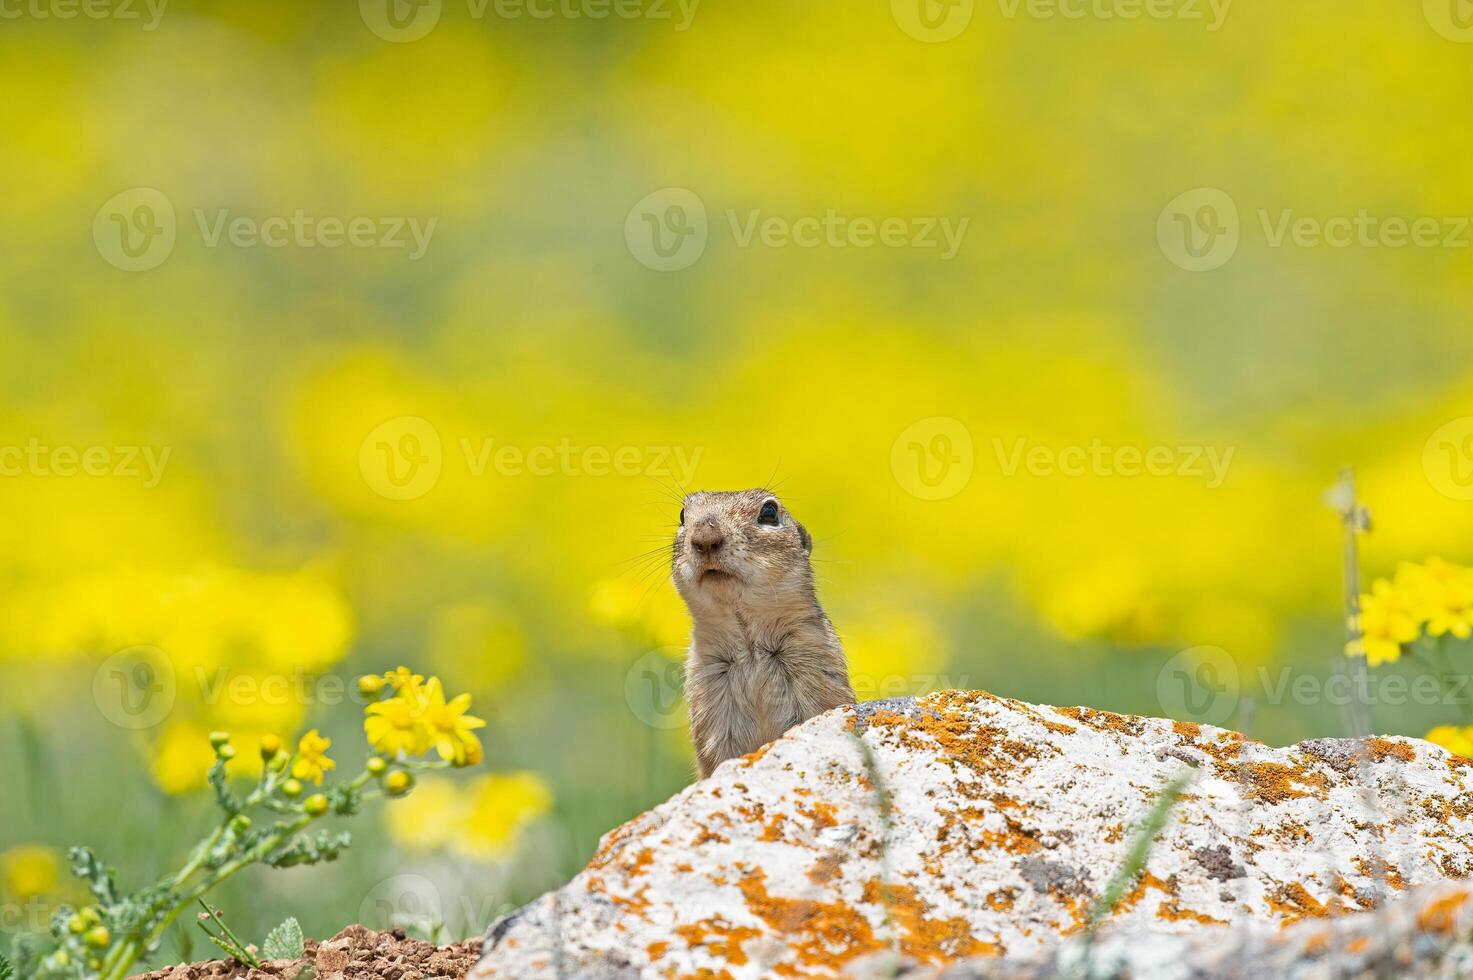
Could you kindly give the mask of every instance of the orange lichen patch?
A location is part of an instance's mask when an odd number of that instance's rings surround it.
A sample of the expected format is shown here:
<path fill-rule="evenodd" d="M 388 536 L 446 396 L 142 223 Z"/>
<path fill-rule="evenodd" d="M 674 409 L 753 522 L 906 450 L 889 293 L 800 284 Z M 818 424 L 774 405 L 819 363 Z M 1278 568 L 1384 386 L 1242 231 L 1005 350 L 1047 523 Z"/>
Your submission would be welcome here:
<path fill-rule="evenodd" d="M 654 861 L 654 856 L 651 848 L 643 848 L 635 857 L 629 866 L 627 873 L 630 878 L 637 877 L 645 872 Z"/>
<path fill-rule="evenodd" d="M 749 910 L 771 928 L 782 934 L 785 943 L 801 966 L 823 968 L 827 974 L 858 956 L 882 949 L 867 918 L 845 903 L 785 898 L 769 894 L 765 872 L 757 869 L 748 872 L 739 885 Z M 775 968 L 774 972 L 800 975 Z"/>
<path fill-rule="evenodd" d="M 647 913 L 650 905 L 648 894 L 649 887 L 648 883 L 631 895 L 616 894 L 610 890 L 602 877 L 591 874 L 586 881 L 586 888 L 590 893 L 604 896 L 612 904 L 640 918 L 648 919 Z"/>
<path fill-rule="evenodd" d="M 1125 827 L 1122 822 L 1118 822 L 1106 828 L 1104 839 L 1107 843 L 1117 843 L 1123 839 L 1125 832 Z"/>
<path fill-rule="evenodd" d="M 1370 948 L 1372 944 L 1369 938 L 1364 936 L 1355 939 L 1346 945 L 1346 951 L 1353 955 L 1357 955 L 1366 951 Z"/>
<path fill-rule="evenodd" d="M 649 944 L 646 949 L 647 954 L 651 961 L 657 960 L 663 956 L 668 950 L 671 944 L 667 941 L 657 941 Z"/>
<path fill-rule="evenodd" d="M 1201 730 L 1201 726 L 1196 723 L 1181 721 L 1175 721 L 1173 724 L 1173 731 L 1177 734 L 1189 740 L 1195 741 L 1200 736 Z"/>
<path fill-rule="evenodd" d="M 837 825 L 835 804 L 819 801 L 815 801 L 811 806 L 805 807 L 801 804 L 795 804 L 795 810 L 800 814 L 810 820 L 815 831 Z"/>
<path fill-rule="evenodd" d="M 1365 741 L 1366 749 L 1372 761 L 1379 762 L 1393 757 L 1404 762 L 1413 762 L 1416 757 L 1415 751 L 1408 743 L 1396 742 L 1384 738 L 1374 737 Z"/>
<path fill-rule="evenodd" d="M 1305 952 L 1312 956 L 1319 955 L 1327 951 L 1329 944 L 1329 933 L 1321 931 L 1309 937 L 1305 945 Z"/>
<path fill-rule="evenodd" d="M 1469 901 L 1470 895 L 1466 891 L 1446 896 L 1430 903 L 1421 910 L 1418 917 L 1418 925 L 1424 932 L 1435 932 L 1451 935 L 1455 929 L 1458 911 Z"/>
<path fill-rule="evenodd" d="M 984 899 L 984 904 L 993 911 L 1004 912 L 1010 910 L 1014 906 L 1017 892 L 1015 888 L 1004 888 L 989 893 Z"/>
<path fill-rule="evenodd" d="M 1309 918 L 1325 918 L 1353 911 L 1342 899 L 1334 898 L 1322 903 L 1314 897 L 1301 882 L 1293 882 L 1275 889 L 1268 899 L 1270 909 L 1284 917 L 1283 926 Z"/>
<path fill-rule="evenodd" d="M 743 966 L 749 961 L 743 944 L 760 936 L 762 932 L 756 928 L 736 926 L 719 917 L 676 926 L 673 931 L 683 939 L 689 948 L 703 948 L 712 955 L 734 966 Z"/>
<path fill-rule="evenodd" d="M 784 739 L 779 739 L 765 744 L 753 752 L 743 755 L 740 759 L 740 765 L 747 768 L 751 768 L 769 752 L 771 748 Z"/>
<path fill-rule="evenodd" d="M 983 848 L 1000 849 L 1011 855 L 1025 855 L 1041 850 L 1042 846 L 1032 831 L 1020 830 L 1015 821 L 1008 821 L 1008 828 L 1003 831 L 983 831 L 980 836 Z"/>
<path fill-rule="evenodd" d="M 723 969 L 715 971 L 708 968 L 701 968 L 692 973 L 681 974 L 676 980 L 734 980 L 733 975 L 727 970 Z"/>
<path fill-rule="evenodd" d="M 1157 918 L 1166 921 L 1175 922 L 1188 921 L 1202 925 L 1217 926 L 1226 926 L 1230 924 L 1225 920 L 1219 919 L 1198 911 L 1185 908 L 1176 900 L 1166 900 L 1161 903 L 1157 910 Z"/>
<path fill-rule="evenodd" d="M 1063 751 L 1045 742 L 1032 744 L 1013 738 L 1005 728 L 981 724 L 968 709 L 969 702 L 954 691 L 926 699 L 933 707 L 925 714 L 916 718 L 890 711 L 876 711 L 871 715 L 870 726 L 882 729 L 902 746 L 920 753 L 933 753 L 939 748 L 946 763 L 954 767 L 962 766 L 997 783 L 1021 766 L 1038 761 L 1041 752 L 1059 753 Z"/>
<path fill-rule="evenodd" d="M 1161 879 L 1147 871 L 1143 871 L 1140 875 L 1134 888 L 1120 899 L 1111 911 L 1111 915 L 1116 917 L 1133 908 L 1140 903 L 1149 889 L 1154 889 L 1169 897 L 1176 893 L 1173 883 Z"/>
<path fill-rule="evenodd" d="M 778 841 L 784 839 L 784 829 L 788 819 L 787 815 L 783 813 L 777 813 L 770 821 L 765 824 L 761 840 L 768 842 Z"/>
<path fill-rule="evenodd" d="M 814 884 L 821 885 L 828 883 L 836 876 L 844 860 L 842 855 L 837 850 L 821 856 L 807 871 L 807 876 Z"/>
<path fill-rule="evenodd" d="M 634 835 L 638 830 L 642 830 L 644 821 L 640 818 L 636 818 L 607 833 L 604 837 L 599 848 L 590 862 L 589 869 L 597 869 L 607 864 L 612 857 L 620 848 L 625 841 Z"/>
<path fill-rule="evenodd" d="M 930 963 L 944 962 L 963 956 L 995 956 L 1004 952 L 1001 946 L 976 939 L 967 920 L 961 917 L 945 919 L 929 917 L 930 907 L 920 899 L 913 887 L 900 884 L 884 884 L 877 878 L 865 883 L 864 899 L 873 904 L 885 904 L 901 933 L 900 940 L 902 953 Z"/>
<path fill-rule="evenodd" d="M 1076 727 L 1055 721 L 1049 718 L 1030 704 L 1009 699 L 1005 702 L 1011 710 L 1023 715 L 1056 734 L 1072 735 L 1078 732 Z"/>
<path fill-rule="evenodd" d="M 1352 862 L 1363 875 L 1374 880 L 1384 879 L 1391 887 L 1399 891 L 1404 890 L 1408 887 L 1403 875 L 1395 865 L 1377 859 L 1373 860 L 1358 855 L 1352 858 Z"/>
<path fill-rule="evenodd" d="M 1145 724 L 1140 718 L 1117 714 L 1112 712 L 1083 707 L 1062 707 L 1053 709 L 1063 715 L 1102 732 L 1113 732 L 1133 736 L 1140 736 L 1145 731 Z"/>
<path fill-rule="evenodd" d="M 1236 767 L 1236 776 L 1243 785 L 1246 793 L 1252 799 L 1272 804 L 1278 804 L 1290 799 L 1310 797 L 1323 799 L 1328 790 L 1328 780 L 1322 773 L 1307 771 L 1302 767 L 1273 762 L 1243 763 Z"/>

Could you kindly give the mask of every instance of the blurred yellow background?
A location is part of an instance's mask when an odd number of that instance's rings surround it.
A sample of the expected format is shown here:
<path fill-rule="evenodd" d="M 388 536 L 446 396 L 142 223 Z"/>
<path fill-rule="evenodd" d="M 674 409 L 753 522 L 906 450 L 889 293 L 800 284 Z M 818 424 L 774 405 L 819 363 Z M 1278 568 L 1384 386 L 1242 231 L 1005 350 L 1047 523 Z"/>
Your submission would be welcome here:
<path fill-rule="evenodd" d="M 0 849 L 2 932 L 24 928 L 68 887 L 47 884 L 46 849 L 88 841 L 137 882 L 163 869 L 199 822 L 208 730 L 292 733 L 310 724 L 352 745 L 352 675 L 410 663 L 474 694 L 488 727 L 486 771 L 359 822 L 357 847 L 340 866 L 255 877 L 218 901 L 248 933 L 293 913 L 316 935 L 433 897 L 451 931 L 466 935 L 583 865 L 599 834 L 685 785 L 691 767 L 674 671 L 687 625 L 658 550 L 674 531 L 681 489 L 773 485 L 814 535 L 821 597 L 848 646 L 856 685 L 866 697 L 970 686 L 1031 700 L 1180 715 L 1166 668 L 1199 647 L 1236 672 L 1223 722 L 1276 742 L 1342 732 L 1336 704 L 1266 695 L 1262 677 L 1329 673 L 1342 644 L 1340 529 L 1320 495 L 1351 464 L 1378 524 L 1364 551 L 1368 575 L 1435 553 L 1466 561 L 1473 511 L 1473 331 L 1469 330 L 1471 40 L 1445 2 L 1393 5 L 1105 0 L 719 4 L 669 0 L 453 0 L 262 3 L 14 0 L 0 30 L 0 382 L 0 711 Z M 1377 727 L 1417 734 L 1457 711 L 1382 704 Z M 476 829 L 454 839 L 436 829 L 442 809 Z"/>

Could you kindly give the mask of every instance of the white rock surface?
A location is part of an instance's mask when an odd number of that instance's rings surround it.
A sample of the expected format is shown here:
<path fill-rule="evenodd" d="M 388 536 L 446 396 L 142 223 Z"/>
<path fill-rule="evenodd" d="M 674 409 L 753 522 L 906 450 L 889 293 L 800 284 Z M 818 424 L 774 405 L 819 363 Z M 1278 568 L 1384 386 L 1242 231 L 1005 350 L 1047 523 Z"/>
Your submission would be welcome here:
<path fill-rule="evenodd" d="M 755 754 L 723 764 L 712 776 L 606 836 L 594 860 L 572 882 L 492 926 L 475 978 L 602 977 L 834 977 L 863 956 L 895 950 L 918 962 L 940 966 L 967 956 L 1032 960 L 1086 928 L 1092 903 L 1124 861 L 1134 833 L 1163 786 L 1184 773 L 1195 774 L 1134 885 L 1104 929 L 1188 935 L 1247 924 L 1281 925 L 1372 909 L 1406 888 L 1473 874 L 1473 766 L 1428 743 L 1412 739 L 1316 740 L 1277 750 L 1220 729 L 1085 709 L 1041 707 L 971 691 L 842 708 L 811 720 Z M 856 732 L 860 732 L 879 776 L 877 789 Z M 882 791 L 891 799 L 890 820 L 883 818 Z"/>

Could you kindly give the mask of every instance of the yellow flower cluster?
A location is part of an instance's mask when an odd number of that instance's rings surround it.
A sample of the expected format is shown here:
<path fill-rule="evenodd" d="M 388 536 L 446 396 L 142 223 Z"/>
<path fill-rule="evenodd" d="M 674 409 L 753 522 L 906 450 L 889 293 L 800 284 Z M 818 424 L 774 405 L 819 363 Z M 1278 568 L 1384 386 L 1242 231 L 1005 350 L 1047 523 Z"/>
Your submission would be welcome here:
<path fill-rule="evenodd" d="M 1422 564 L 1402 563 L 1392 578 L 1375 580 L 1371 593 L 1361 596 L 1360 639 L 1346 646 L 1349 655 L 1364 654 L 1370 666 L 1399 661 L 1406 646 L 1424 635 L 1439 638 L 1450 635 L 1464 640 L 1473 635 L 1473 570 L 1435 557 Z"/>
<path fill-rule="evenodd" d="M 423 779 L 414 795 L 394 807 L 385 810 L 385 818 L 391 837 L 402 846 L 420 850 L 447 851 L 475 860 L 498 861 L 514 853 L 525 829 L 549 811 L 554 796 L 544 780 L 534 772 L 494 773 L 463 784 L 446 779 Z"/>
<path fill-rule="evenodd" d="M 368 742 L 377 751 L 391 757 L 423 755 L 434 749 L 441 758 L 457 766 L 476 765 L 483 759 L 483 748 L 474 731 L 485 726 L 485 721 L 468 714 L 472 696 L 464 693 L 447 702 L 439 677 L 427 679 L 403 666 L 392 672 L 360 678 L 359 684 L 364 693 L 377 694 L 388 690 L 392 695 L 366 707 L 365 731 Z"/>
<path fill-rule="evenodd" d="M 1427 733 L 1426 740 L 1443 747 L 1453 754 L 1473 759 L 1473 726 L 1468 727 L 1450 726 L 1439 726 Z"/>

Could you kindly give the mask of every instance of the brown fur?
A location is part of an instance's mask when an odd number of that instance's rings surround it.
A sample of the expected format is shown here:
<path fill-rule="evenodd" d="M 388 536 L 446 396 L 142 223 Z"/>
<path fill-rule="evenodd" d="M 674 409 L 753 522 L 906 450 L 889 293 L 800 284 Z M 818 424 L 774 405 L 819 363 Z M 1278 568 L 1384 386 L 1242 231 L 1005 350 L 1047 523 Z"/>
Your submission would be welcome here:
<path fill-rule="evenodd" d="M 687 659 L 685 688 L 700 774 L 704 779 L 721 761 L 752 752 L 807 719 L 832 708 L 855 701 L 840 640 L 816 598 L 810 561 L 811 537 L 769 491 L 758 489 L 734 492 L 697 492 L 685 497 L 682 523 L 673 544 L 672 576 L 695 621 Z M 758 523 L 762 507 L 768 501 L 777 502 L 778 527 Z"/>

